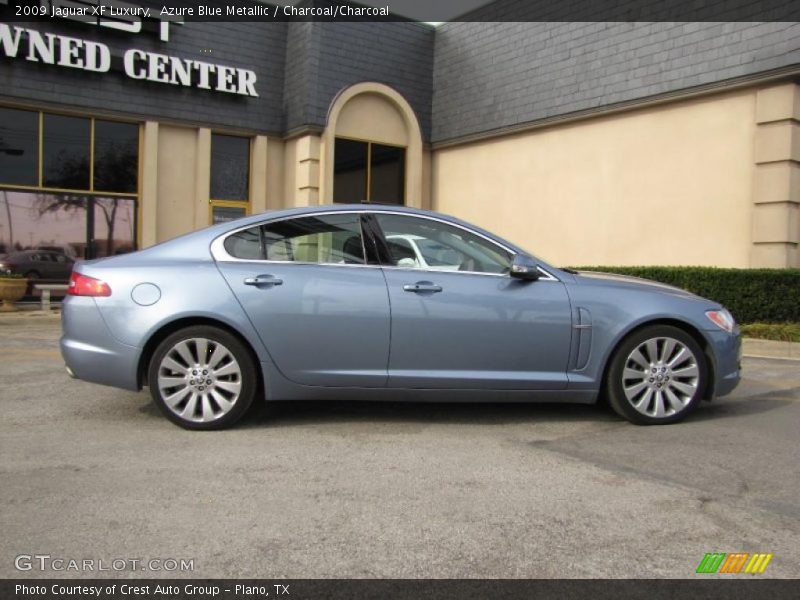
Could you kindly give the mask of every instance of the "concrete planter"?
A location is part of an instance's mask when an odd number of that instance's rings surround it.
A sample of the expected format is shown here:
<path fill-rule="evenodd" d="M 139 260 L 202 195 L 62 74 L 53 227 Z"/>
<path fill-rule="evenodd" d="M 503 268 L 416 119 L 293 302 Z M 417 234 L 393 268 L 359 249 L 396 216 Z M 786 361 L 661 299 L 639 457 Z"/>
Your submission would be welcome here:
<path fill-rule="evenodd" d="M 18 310 L 13 304 L 23 297 L 27 288 L 27 281 L 23 278 L 4 278 L 0 277 L 0 299 L 3 303 L 0 306 L 0 312 L 9 312 Z"/>

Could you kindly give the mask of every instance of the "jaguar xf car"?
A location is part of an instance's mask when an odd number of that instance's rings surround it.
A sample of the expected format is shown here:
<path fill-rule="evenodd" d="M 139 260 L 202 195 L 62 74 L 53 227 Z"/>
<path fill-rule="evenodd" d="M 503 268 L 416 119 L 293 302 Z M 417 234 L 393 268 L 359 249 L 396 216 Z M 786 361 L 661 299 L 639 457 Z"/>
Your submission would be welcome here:
<path fill-rule="evenodd" d="M 324 206 L 268 212 L 213 226 L 131 254 L 76 263 L 63 309 L 61 351 L 71 377 L 134 391 L 146 386 L 165 417 L 187 429 L 217 429 L 235 424 L 255 401 L 318 400 L 470 401 L 489 402 L 531 401 L 592 403 L 603 397 L 619 415 L 636 424 L 665 424 L 682 420 L 702 401 L 730 393 L 740 379 L 740 336 L 733 318 L 722 305 L 679 289 L 640 279 L 556 268 L 506 240 L 453 217 L 416 209 L 366 204 Z M 446 261 L 410 260 L 402 240 L 441 251 Z"/>

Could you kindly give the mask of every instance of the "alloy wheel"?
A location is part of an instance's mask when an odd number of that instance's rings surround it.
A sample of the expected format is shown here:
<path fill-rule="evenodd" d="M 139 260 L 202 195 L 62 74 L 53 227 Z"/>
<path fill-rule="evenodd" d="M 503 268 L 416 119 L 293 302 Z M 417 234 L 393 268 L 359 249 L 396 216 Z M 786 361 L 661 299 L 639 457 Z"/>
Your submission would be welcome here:
<path fill-rule="evenodd" d="M 202 337 L 196 337 L 178 341 L 164 355 L 159 365 L 157 379 L 158 388 L 164 403 L 168 409 L 181 418 L 197 423 L 207 423 L 219 419 L 231 411 L 239 397 L 242 389 L 242 370 L 232 352 L 220 342 Z"/>
<path fill-rule="evenodd" d="M 622 386 L 626 399 L 635 410 L 644 415 L 655 418 L 669 417 L 683 411 L 697 394 L 700 382 L 700 369 L 697 358 L 689 347 L 679 340 L 669 337 L 653 337 L 637 345 L 627 358 L 622 373 Z"/>

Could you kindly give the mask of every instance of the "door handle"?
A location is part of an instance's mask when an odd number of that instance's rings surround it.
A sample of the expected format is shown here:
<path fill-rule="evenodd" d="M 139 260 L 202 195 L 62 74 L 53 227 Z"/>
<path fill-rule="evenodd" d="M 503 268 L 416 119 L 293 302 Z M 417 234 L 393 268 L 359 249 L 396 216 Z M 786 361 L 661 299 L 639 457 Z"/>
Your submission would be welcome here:
<path fill-rule="evenodd" d="M 407 292 L 422 293 L 428 292 L 429 293 L 435 293 L 442 292 L 443 288 L 441 286 L 434 284 L 430 282 L 423 281 L 412 284 L 407 284 L 403 286 L 403 290 Z"/>
<path fill-rule="evenodd" d="M 252 286 L 259 286 L 263 285 L 268 286 L 277 286 L 283 284 L 283 280 L 275 277 L 271 275 L 262 275 L 260 276 L 252 277 L 244 279 L 244 284 Z"/>

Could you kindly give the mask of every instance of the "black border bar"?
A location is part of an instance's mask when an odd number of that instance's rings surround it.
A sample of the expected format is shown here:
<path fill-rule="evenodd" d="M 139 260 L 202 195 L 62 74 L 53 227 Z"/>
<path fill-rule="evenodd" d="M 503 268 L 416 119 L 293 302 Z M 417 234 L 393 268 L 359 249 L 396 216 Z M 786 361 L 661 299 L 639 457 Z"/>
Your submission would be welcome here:
<path fill-rule="evenodd" d="M 441 22 L 445 17 L 451 21 L 472 22 L 700 22 L 729 22 L 738 21 L 761 22 L 800 22 L 800 2 L 794 0 L 489 0 L 475 8 L 475 1 L 452 0 L 370 0 L 370 5 L 346 0 L 299 0 L 290 5 L 277 0 L 267 3 L 254 0 L 125 0 L 127 6 L 136 5 L 152 9 L 148 18 L 202 22 L 283 22 L 287 21 L 348 22 L 399 21 Z M 6 21 L 31 21 L 31 12 L 20 11 L 19 7 L 41 6 L 41 0 L 0 0 L 0 19 Z M 354 15 L 347 7 L 372 9 L 376 7 L 388 10 L 386 15 Z M 110 6 L 115 0 L 73 0 L 72 6 L 100 4 Z M 201 8 L 218 7 L 222 9 L 222 15 L 210 16 L 200 15 Z M 161 15 L 162 7 L 174 9 L 179 16 Z M 228 7 L 250 13 L 238 16 L 228 12 Z M 47 0 L 44 5 L 64 5 L 63 0 Z M 308 10 L 305 16 L 293 13 L 294 9 Z"/>
<path fill-rule="evenodd" d="M 710 577 L 693 579 L 563 580 L 411 579 L 334 579 L 330 580 L 310 579 L 22 579 L 0 580 L 0 599 L 9 600 L 262 600 L 266 598 L 288 600 L 428 600 L 451 599 L 476 600 L 491 599 L 526 600 L 558 598 L 604 600 L 637 599 L 646 600 L 671 599 L 693 600 L 744 600 L 758 597 L 771 599 L 796 598 L 799 580 L 752 578 L 748 576 Z M 236 593 L 236 585 L 261 588 L 264 593 Z M 156 594 L 156 586 L 176 589 L 177 593 Z M 126 594 L 124 586 L 137 587 L 138 594 L 129 589 Z M 67 591 L 83 587 L 86 592 L 71 593 Z M 27 586 L 29 593 L 21 593 L 19 586 Z M 29 591 L 35 586 L 44 594 Z"/>

